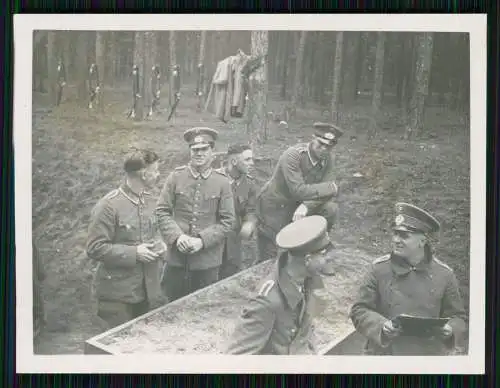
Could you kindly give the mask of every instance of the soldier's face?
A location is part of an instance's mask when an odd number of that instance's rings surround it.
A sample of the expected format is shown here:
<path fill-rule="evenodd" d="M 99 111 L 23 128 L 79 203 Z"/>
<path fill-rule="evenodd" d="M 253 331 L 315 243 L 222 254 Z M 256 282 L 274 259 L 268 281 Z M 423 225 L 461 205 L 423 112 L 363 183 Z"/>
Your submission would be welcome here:
<path fill-rule="evenodd" d="M 425 244 L 426 238 L 422 233 L 418 233 L 406 231 L 398 230 L 393 230 L 392 244 L 392 248 L 393 252 L 399 256 L 405 257 L 411 261 L 414 258 L 420 258 L 422 250 Z"/>
<path fill-rule="evenodd" d="M 209 146 L 205 146 L 207 147 L 197 148 L 191 148 L 190 151 L 191 159 L 191 163 L 196 167 L 202 167 L 208 165 L 212 160 L 213 155 L 213 151 L 211 147 Z"/>
<path fill-rule="evenodd" d="M 314 138 L 311 143 L 311 150 L 312 152 L 317 158 L 324 159 L 326 158 L 333 152 L 334 146 L 330 145 L 326 145 L 316 138 Z"/>
<path fill-rule="evenodd" d="M 160 174 L 159 169 L 159 163 L 158 161 L 145 168 L 143 174 L 143 181 L 146 187 L 152 188 L 153 187 L 157 184 Z"/>
<path fill-rule="evenodd" d="M 236 167 L 240 172 L 244 174 L 248 174 L 253 168 L 254 164 L 253 154 L 252 150 L 246 150 L 237 156 L 236 161 Z"/>
<path fill-rule="evenodd" d="M 326 276 L 330 275 L 329 270 L 327 254 L 328 250 L 324 248 L 324 250 L 310 254 L 305 256 L 305 263 L 307 271 L 312 275 L 326 275 Z"/>

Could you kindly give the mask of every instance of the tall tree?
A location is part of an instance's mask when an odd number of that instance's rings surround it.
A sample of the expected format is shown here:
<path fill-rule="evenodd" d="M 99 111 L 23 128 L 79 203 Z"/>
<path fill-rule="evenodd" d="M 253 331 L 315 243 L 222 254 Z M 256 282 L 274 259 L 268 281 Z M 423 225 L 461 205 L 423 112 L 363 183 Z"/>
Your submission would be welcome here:
<path fill-rule="evenodd" d="M 76 36 L 76 57 L 75 61 L 76 67 L 78 90 L 78 100 L 82 106 L 87 106 L 88 102 L 87 80 L 88 70 L 88 34 L 84 31 L 80 31 Z"/>
<path fill-rule="evenodd" d="M 108 57 L 109 63 L 107 75 L 106 77 L 110 84 L 110 85 L 115 86 L 116 84 L 116 80 L 118 72 L 118 57 L 119 57 L 117 48 L 118 44 L 117 39 L 117 33 L 119 32 L 113 31 L 108 32 L 108 45 L 109 55 Z"/>
<path fill-rule="evenodd" d="M 153 71 L 152 73 L 153 67 L 156 63 L 157 52 L 157 48 L 156 33 L 152 31 L 144 32 L 144 53 L 143 86 L 144 106 L 144 110 L 148 116 L 152 113 L 153 98 L 152 81 Z"/>
<path fill-rule="evenodd" d="M 353 102 L 356 98 L 356 84 L 361 61 L 360 53 L 361 33 L 360 31 L 345 32 L 345 63 L 350 65 L 345 67 L 344 75 L 342 85 L 341 99 L 343 103 L 348 104 Z"/>
<path fill-rule="evenodd" d="M 174 74 L 173 76 L 174 69 L 177 64 L 176 45 L 176 32 L 173 30 L 170 31 L 169 40 L 170 65 L 169 70 L 169 102 L 171 106 L 174 102 L 175 95 L 173 86 L 174 84 Z"/>
<path fill-rule="evenodd" d="M 57 91 L 56 85 L 57 79 L 57 59 L 56 36 L 56 31 L 48 31 L 47 38 L 47 58 L 48 80 L 48 88 L 49 96 L 51 104 L 55 104 Z"/>
<path fill-rule="evenodd" d="M 339 115 L 339 102 L 341 81 L 343 53 L 343 32 L 339 31 L 336 34 L 336 41 L 334 63 L 334 70 L 332 90 L 331 111 L 331 119 L 334 124 L 338 124 L 340 118 Z"/>
<path fill-rule="evenodd" d="M 372 98 L 373 120 L 371 120 L 372 125 L 372 129 L 375 130 L 375 126 L 379 115 L 381 106 L 383 91 L 384 60 L 385 48 L 386 32 L 378 32 L 377 41 L 375 61 L 374 77 Z"/>
<path fill-rule="evenodd" d="M 104 110 L 104 100 L 105 102 L 104 96 L 103 83 L 104 85 L 103 78 L 106 74 L 105 61 L 105 54 L 106 56 L 105 49 L 106 49 L 105 44 L 105 32 L 101 31 L 96 32 L 95 54 L 96 60 L 96 64 L 98 68 L 98 73 L 101 79 L 100 78 L 99 82 L 101 86 L 99 98 L 99 109 L 102 113 Z"/>
<path fill-rule="evenodd" d="M 249 77 L 249 86 L 248 101 L 246 113 L 246 129 L 254 149 L 257 150 L 257 143 L 261 143 L 265 140 L 267 131 L 267 106 L 268 84 L 267 72 L 268 72 L 267 60 L 268 46 L 268 31 L 251 31 L 251 57 L 256 58 L 261 58 L 261 66 L 256 69 Z"/>
<path fill-rule="evenodd" d="M 280 44 L 282 47 L 282 54 L 280 57 L 281 65 L 280 63 L 279 73 L 281 86 L 280 91 L 280 98 L 285 99 L 286 97 L 288 72 L 289 52 L 289 41 L 290 31 L 280 31 L 279 33 L 282 38 Z"/>
<path fill-rule="evenodd" d="M 145 32 L 141 31 L 135 32 L 134 47 L 134 65 L 138 67 L 139 73 L 139 93 L 140 97 L 137 99 L 137 103 L 135 105 L 135 115 L 134 119 L 137 121 L 141 121 L 144 117 L 145 100 L 144 91 L 144 86 L 145 78 L 144 69 L 145 39 Z"/>
<path fill-rule="evenodd" d="M 422 32 L 424 33 L 419 33 L 415 36 L 416 46 L 416 57 L 415 81 L 413 89 L 407 132 L 407 136 L 411 137 L 419 133 L 423 127 L 423 123 L 425 104 L 425 100 L 428 94 L 428 87 L 432 62 L 433 42 L 433 32 Z"/>
<path fill-rule="evenodd" d="M 205 52 L 207 32 L 208 31 L 204 30 L 199 33 L 199 41 L 200 41 L 198 62 L 197 66 L 198 70 L 197 91 L 198 109 L 201 109 L 205 93 L 205 80 L 206 76 L 205 65 Z"/>
<path fill-rule="evenodd" d="M 292 97 L 292 105 L 295 110 L 300 99 L 301 99 L 304 92 L 303 78 L 302 78 L 304 54 L 307 37 L 307 31 L 301 31 L 299 43 L 297 49 L 297 58 L 295 70 L 295 79 L 293 92 Z"/>

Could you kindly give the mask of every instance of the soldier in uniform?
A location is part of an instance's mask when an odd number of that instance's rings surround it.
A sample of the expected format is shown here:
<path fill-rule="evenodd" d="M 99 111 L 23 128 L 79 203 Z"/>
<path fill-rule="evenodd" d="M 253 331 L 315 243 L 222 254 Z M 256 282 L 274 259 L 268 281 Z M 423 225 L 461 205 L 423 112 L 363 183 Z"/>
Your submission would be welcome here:
<path fill-rule="evenodd" d="M 275 243 L 276 233 L 284 226 L 307 215 L 320 214 L 328 220 L 328 230 L 333 224 L 337 211 L 337 205 L 334 200 L 338 191 L 335 181 L 335 172 L 333 161 L 332 151 L 343 131 L 334 125 L 323 123 L 314 123 L 315 132 L 314 137 L 309 143 L 301 143 L 287 149 L 281 156 L 271 178 L 265 185 L 257 197 L 257 213 L 258 221 L 257 237 L 258 261 L 264 261 L 276 257 L 277 251 Z"/>
<path fill-rule="evenodd" d="M 160 271 L 167 247 L 161 239 L 154 216 L 156 200 L 148 190 L 156 185 L 159 175 L 158 167 L 159 159 L 158 155 L 148 150 L 136 150 L 127 157 L 124 164 L 127 180 L 118 188 L 105 195 L 94 207 L 88 231 L 87 250 L 88 257 L 99 263 L 95 279 L 95 285 L 98 302 L 98 315 L 112 327 L 128 321 L 166 302 L 161 290 L 160 281 Z"/>
<path fill-rule="evenodd" d="M 218 281 L 225 237 L 232 230 L 235 220 L 234 207 L 230 182 L 225 173 L 211 169 L 213 150 L 218 133 L 213 128 L 197 127 L 187 130 L 184 134 L 185 141 L 189 144 L 191 159 L 188 165 L 176 168 L 168 177 L 163 188 L 157 205 L 156 212 L 162 236 L 169 248 L 167 264 L 163 279 L 163 287 L 170 300 L 174 300 Z"/>
<path fill-rule="evenodd" d="M 252 168 L 254 163 L 252 149 L 247 145 L 232 145 L 228 147 L 227 156 L 227 165 L 223 171 L 230 179 L 233 195 L 236 218 L 236 222 L 233 229 L 226 238 L 226 242 L 220 274 L 220 278 L 222 279 L 237 273 L 242 269 L 242 240 L 248 240 L 253 234 L 255 230 L 257 222 L 255 211 L 256 189 L 254 179 L 250 174 Z"/>
<path fill-rule="evenodd" d="M 460 294 L 457 280 L 452 269 L 432 254 L 429 237 L 440 229 L 440 224 L 431 214 L 410 204 L 398 203 L 396 207 L 397 215 L 393 226 L 392 253 L 375 261 L 361 286 L 356 300 L 351 309 L 350 317 L 356 329 L 367 338 L 365 353 L 372 355 L 444 355 L 450 350 L 461 352 L 463 348 L 463 341 L 466 328 L 466 315 Z M 405 335 L 395 319 L 400 313 L 431 318 L 451 318 L 440 330 L 425 331 L 420 335 Z"/>
<path fill-rule="evenodd" d="M 319 299 L 312 291 L 324 287 L 321 276 L 326 275 L 323 271 L 326 267 L 328 251 L 332 248 L 327 232 L 327 221 L 323 216 L 316 215 L 303 218 L 284 227 L 277 236 L 276 241 L 279 247 L 285 250 L 279 256 L 272 274 L 265 280 L 256 296 L 244 307 L 225 353 L 233 354 L 285 355 L 294 354 L 317 354 L 314 340 L 312 319 L 318 313 Z"/>

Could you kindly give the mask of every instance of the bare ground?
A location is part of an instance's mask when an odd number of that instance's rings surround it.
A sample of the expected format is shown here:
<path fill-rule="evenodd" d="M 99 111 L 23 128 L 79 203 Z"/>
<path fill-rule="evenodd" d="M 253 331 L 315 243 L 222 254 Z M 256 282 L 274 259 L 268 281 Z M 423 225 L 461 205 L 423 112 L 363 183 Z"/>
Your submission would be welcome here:
<path fill-rule="evenodd" d="M 138 123 L 125 119 L 129 94 L 127 90 L 117 89 L 112 94 L 108 90 L 105 96 L 114 100 L 106 106 L 106 115 L 90 114 L 70 101 L 75 91 L 70 90 L 70 99 L 56 110 L 48 111 L 46 96 L 34 94 L 33 113 L 33 231 L 47 265 L 48 278 L 45 283 L 44 296 L 47 307 L 47 325 L 35 347 L 35 352 L 42 354 L 69 354 L 82 353 L 85 340 L 105 330 L 103 323 L 95 317 L 94 304 L 90 296 L 90 282 L 93 271 L 92 263 L 86 258 L 84 247 L 90 211 L 97 200 L 121 182 L 123 157 L 131 145 L 149 147 L 157 151 L 163 158 L 162 172 L 164 176 L 176 166 L 186 162 L 188 153 L 181 135 L 185 129 L 200 124 L 213 126 L 221 132 L 217 150 L 223 151 L 228 143 L 246 141 L 246 136 L 232 124 L 220 123 L 209 114 L 196 111 L 194 98 L 183 97 L 174 123 L 165 123 L 165 114 L 150 121 Z M 371 256 L 387 253 L 390 237 L 390 225 L 394 201 L 411 202 L 430 210 L 442 221 L 443 231 L 435 246 L 438 255 L 455 270 L 460 280 L 465 301 L 468 306 L 469 256 L 469 131 L 457 114 L 438 107 L 428 108 L 425 121 L 425 132 L 412 142 L 402 139 L 403 129 L 396 109 L 389 106 L 386 115 L 379 120 L 379 128 L 375 136 L 367 136 L 369 102 L 359 100 L 356 107 L 345 107 L 341 122 L 347 133 L 337 147 L 338 178 L 342 191 L 339 201 L 340 213 L 334 239 L 338 245 L 360 250 Z M 313 106 L 299 110 L 290 130 L 279 131 L 272 124 L 267 142 L 258 149 L 260 180 L 264 180 L 283 149 L 299 141 L 307 141 L 310 137 L 312 122 L 325 118 L 322 110 Z M 279 111 L 281 103 L 271 97 L 270 110 Z"/>

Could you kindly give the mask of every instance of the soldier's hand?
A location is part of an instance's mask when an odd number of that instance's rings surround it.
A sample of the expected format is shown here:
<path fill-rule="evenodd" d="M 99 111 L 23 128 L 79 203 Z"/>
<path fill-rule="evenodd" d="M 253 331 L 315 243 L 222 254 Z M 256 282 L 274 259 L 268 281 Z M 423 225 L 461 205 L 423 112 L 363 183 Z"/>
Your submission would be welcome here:
<path fill-rule="evenodd" d="M 239 234 L 242 239 L 246 240 L 250 239 L 253 234 L 255 230 L 255 224 L 252 222 L 248 221 L 244 223 L 243 224 Z"/>
<path fill-rule="evenodd" d="M 445 339 L 451 337 L 452 333 L 453 335 L 453 330 L 451 326 L 449 324 L 445 324 L 441 329 L 440 331 L 440 335 Z"/>
<path fill-rule="evenodd" d="M 296 221 L 302 218 L 306 217 L 308 210 L 306 205 L 302 204 L 300 205 L 299 205 L 294 213 L 293 217 L 293 221 Z"/>
<path fill-rule="evenodd" d="M 187 235 L 184 234 L 179 237 L 176 244 L 178 249 L 181 253 L 189 253 L 192 247 L 192 245 L 190 241 L 191 238 Z"/>
<path fill-rule="evenodd" d="M 188 253 L 195 253 L 199 251 L 203 248 L 203 242 L 201 238 L 191 238 L 191 246 L 192 248 L 190 252 Z"/>
<path fill-rule="evenodd" d="M 384 324 L 382 328 L 382 332 L 388 339 L 392 339 L 396 337 L 401 334 L 401 329 L 396 325 L 394 324 L 392 320 L 387 320 Z"/>
<path fill-rule="evenodd" d="M 154 245 L 154 243 L 144 243 L 137 246 L 137 259 L 142 262 L 151 262 L 156 261 L 159 256 L 159 255 L 151 250 L 150 250 Z"/>

